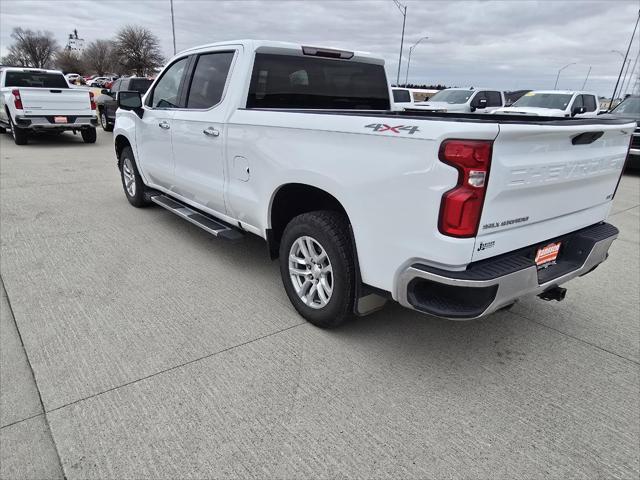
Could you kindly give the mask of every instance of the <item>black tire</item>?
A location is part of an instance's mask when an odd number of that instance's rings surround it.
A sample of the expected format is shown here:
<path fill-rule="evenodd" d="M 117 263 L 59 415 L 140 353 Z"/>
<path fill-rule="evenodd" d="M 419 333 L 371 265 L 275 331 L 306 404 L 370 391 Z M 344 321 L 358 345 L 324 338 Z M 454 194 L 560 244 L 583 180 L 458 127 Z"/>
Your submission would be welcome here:
<path fill-rule="evenodd" d="M 5 127 L 1 127 L 0 125 L 0 134 L 2 134 L 6 133 L 6 129 Z"/>
<path fill-rule="evenodd" d="M 355 265 L 352 244 L 349 233 L 349 224 L 347 218 L 340 213 L 332 211 L 313 211 L 296 216 L 286 227 L 281 240 L 279 255 L 280 268 L 283 284 L 288 297 L 299 314 L 311 323 L 322 328 L 330 328 L 339 326 L 352 316 L 355 291 Z M 325 251 L 332 267 L 332 292 L 325 306 L 318 308 L 313 308 L 308 305 L 299 297 L 290 274 L 289 267 L 290 252 L 295 241 L 305 236 L 310 237 L 320 245 Z"/>
<path fill-rule="evenodd" d="M 24 129 L 16 127 L 12 120 L 9 116 L 9 123 L 12 136 L 16 145 L 26 145 L 28 142 L 28 132 Z"/>
<path fill-rule="evenodd" d="M 102 129 L 106 132 L 112 132 L 113 130 L 113 125 L 109 122 L 108 118 L 104 109 L 100 109 L 99 114 L 99 118 Z"/>
<path fill-rule="evenodd" d="M 82 129 L 81 131 L 81 135 L 84 142 L 85 143 L 95 143 L 97 138 L 97 133 L 95 128 L 93 127 L 89 127 L 91 128 Z"/>
<path fill-rule="evenodd" d="M 120 171 L 122 183 L 125 195 L 132 206 L 139 208 L 145 207 L 151 204 L 151 195 L 152 190 L 145 186 L 141 177 L 138 171 L 131 147 L 125 147 L 122 152 L 118 163 Z M 134 185 L 133 194 L 131 194 L 127 187 L 128 177 L 131 173 Z"/>

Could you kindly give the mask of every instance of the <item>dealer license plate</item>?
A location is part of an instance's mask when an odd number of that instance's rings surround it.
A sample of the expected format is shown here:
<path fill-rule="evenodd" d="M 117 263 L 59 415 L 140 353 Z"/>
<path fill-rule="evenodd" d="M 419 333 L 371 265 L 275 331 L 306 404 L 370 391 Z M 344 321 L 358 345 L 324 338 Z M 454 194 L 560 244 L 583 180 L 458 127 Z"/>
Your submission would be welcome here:
<path fill-rule="evenodd" d="M 54 123 L 60 124 L 61 123 L 68 123 L 68 120 L 66 116 L 55 116 L 54 119 Z"/>
<path fill-rule="evenodd" d="M 539 267 L 547 266 L 556 260 L 561 246 L 561 242 L 554 242 L 542 247 L 538 248 L 535 259 L 535 264 Z"/>

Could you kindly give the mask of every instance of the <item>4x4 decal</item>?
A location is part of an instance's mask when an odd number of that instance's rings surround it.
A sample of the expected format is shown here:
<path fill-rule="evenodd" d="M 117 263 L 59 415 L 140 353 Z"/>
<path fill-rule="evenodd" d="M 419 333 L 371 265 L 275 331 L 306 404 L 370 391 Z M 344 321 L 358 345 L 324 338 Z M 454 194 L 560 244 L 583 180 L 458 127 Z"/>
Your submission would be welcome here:
<path fill-rule="evenodd" d="M 419 131 L 419 126 L 404 125 L 392 126 L 385 124 L 370 124 L 365 126 L 365 128 L 371 128 L 375 132 L 383 132 L 388 131 L 399 134 L 403 131 L 407 131 L 409 135 Z"/>

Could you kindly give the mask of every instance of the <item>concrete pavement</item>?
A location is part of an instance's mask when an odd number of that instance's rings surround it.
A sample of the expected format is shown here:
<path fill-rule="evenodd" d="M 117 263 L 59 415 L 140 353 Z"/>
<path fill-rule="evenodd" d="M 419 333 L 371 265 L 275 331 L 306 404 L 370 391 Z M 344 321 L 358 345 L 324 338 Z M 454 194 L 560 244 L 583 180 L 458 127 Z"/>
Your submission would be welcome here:
<path fill-rule="evenodd" d="M 2 477 L 42 478 L 29 468 L 37 451 L 50 477 L 85 478 L 373 478 L 639 478 L 640 306 L 640 176 L 624 176 L 610 221 L 622 230 L 607 262 L 589 275 L 571 282 L 565 303 L 545 303 L 533 297 L 482 321 L 455 323 L 422 316 L 393 305 L 372 316 L 357 319 L 337 331 L 322 331 L 304 322 L 291 307 L 281 286 L 277 263 L 269 261 L 264 243 L 255 237 L 229 245 L 159 208 L 134 209 L 126 202 L 115 166 L 110 134 L 99 132 L 97 145 L 86 145 L 69 133 L 18 147 L 5 135 L 0 135 L 0 270 L 26 355 L 22 363 L 3 353 L 0 373 L 3 378 L 27 378 L 31 366 L 37 383 L 14 388 L 10 401 L 3 401 L 1 440 L 2 464 L 19 470 L 0 470 Z M 13 320 L 3 305 L 2 348 L 7 351 L 5 337 Z"/>

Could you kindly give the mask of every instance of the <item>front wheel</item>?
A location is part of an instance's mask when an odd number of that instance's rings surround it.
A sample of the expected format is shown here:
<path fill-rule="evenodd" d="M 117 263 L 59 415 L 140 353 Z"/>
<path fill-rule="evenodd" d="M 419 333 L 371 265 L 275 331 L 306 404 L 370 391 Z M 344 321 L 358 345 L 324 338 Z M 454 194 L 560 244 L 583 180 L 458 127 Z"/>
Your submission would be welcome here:
<path fill-rule="evenodd" d="M 95 128 L 91 127 L 92 128 L 88 128 L 81 130 L 81 135 L 84 142 L 85 143 L 95 143 L 97 138 L 97 133 Z"/>
<path fill-rule="evenodd" d="M 351 316 L 355 292 L 355 266 L 347 219 L 341 213 L 330 211 L 315 211 L 296 216 L 286 227 L 281 240 L 279 255 L 280 269 L 285 291 L 296 310 L 307 320 L 317 326 L 327 328 L 339 326 Z"/>
<path fill-rule="evenodd" d="M 138 171 L 131 147 L 125 147 L 121 154 L 119 163 L 122 183 L 126 197 L 130 204 L 138 208 L 147 206 L 151 203 L 150 196 L 150 191 L 145 185 Z"/>

